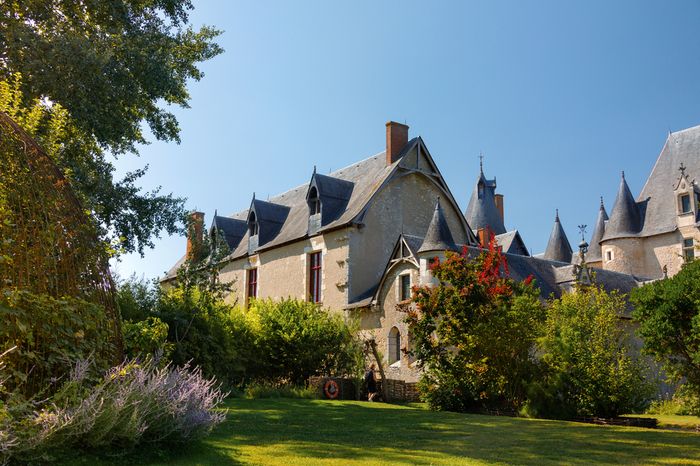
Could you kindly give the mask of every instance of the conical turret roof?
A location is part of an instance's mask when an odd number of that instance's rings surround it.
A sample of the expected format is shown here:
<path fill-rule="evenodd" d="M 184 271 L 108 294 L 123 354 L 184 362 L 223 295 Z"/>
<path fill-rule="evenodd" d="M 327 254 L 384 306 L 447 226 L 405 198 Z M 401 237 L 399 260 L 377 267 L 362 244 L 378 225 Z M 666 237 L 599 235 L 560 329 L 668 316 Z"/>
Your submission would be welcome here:
<path fill-rule="evenodd" d="M 456 251 L 457 247 L 452 236 L 438 197 L 435 208 L 434 213 L 423 242 L 418 252 L 439 251 L 445 251 L 447 250 Z"/>
<path fill-rule="evenodd" d="M 609 219 L 603 202 L 603 198 L 601 196 L 599 212 L 598 215 L 591 239 L 590 245 L 588 251 L 588 261 L 593 262 L 602 260 L 602 252 L 600 243 L 605 233 L 606 223 Z"/>
<path fill-rule="evenodd" d="M 503 220 L 495 202 L 496 179 L 490 180 L 486 179 L 482 168 L 476 183 L 466 211 L 465 216 L 470 227 L 475 231 L 484 228 L 488 228 L 496 235 L 502 234 L 506 232 Z"/>
<path fill-rule="evenodd" d="M 613 206 L 610 217 L 605 229 L 603 240 L 606 240 L 619 237 L 632 236 L 636 235 L 641 229 L 641 217 L 639 209 L 630 191 L 625 179 L 624 172 L 622 172 L 622 176 L 614 206 Z"/>
<path fill-rule="evenodd" d="M 548 260 L 571 263 L 572 257 L 572 249 L 561 224 L 557 209 L 554 225 L 543 257 Z"/>

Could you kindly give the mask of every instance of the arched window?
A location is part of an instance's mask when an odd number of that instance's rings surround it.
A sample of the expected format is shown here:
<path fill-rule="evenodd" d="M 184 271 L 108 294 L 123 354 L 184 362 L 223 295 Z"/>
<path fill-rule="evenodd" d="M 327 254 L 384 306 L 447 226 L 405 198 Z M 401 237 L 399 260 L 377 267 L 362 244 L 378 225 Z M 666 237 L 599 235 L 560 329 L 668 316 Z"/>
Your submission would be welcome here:
<path fill-rule="evenodd" d="M 249 236 L 253 236 L 258 235 L 259 231 L 259 226 L 257 221 L 256 218 L 255 211 L 250 214 L 248 225 L 249 232 Z"/>
<path fill-rule="evenodd" d="M 401 357 L 401 336 L 399 331 L 396 327 L 392 327 L 389 333 L 388 340 L 388 359 L 389 365 L 400 361 Z"/>
<path fill-rule="evenodd" d="M 308 203 L 309 205 L 309 215 L 315 215 L 321 213 L 321 204 L 316 187 L 312 187 L 309 193 Z"/>

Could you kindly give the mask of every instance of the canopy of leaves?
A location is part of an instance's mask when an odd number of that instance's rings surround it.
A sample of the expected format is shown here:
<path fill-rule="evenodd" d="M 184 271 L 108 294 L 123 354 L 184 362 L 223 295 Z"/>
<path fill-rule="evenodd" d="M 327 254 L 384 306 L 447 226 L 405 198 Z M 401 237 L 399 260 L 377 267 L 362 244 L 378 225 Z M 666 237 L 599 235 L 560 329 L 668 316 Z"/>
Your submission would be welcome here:
<path fill-rule="evenodd" d="M 433 408 L 461 411 L 484 408 L 517 408 L 524 399 L 526 382 L 533 376 L 536 365 L 532 352 L 539 324 L 544 319 L 544 310 L 538 298 L 538 291 L 528 278 L 524 283 L 509 278 L 505 259 L 492 237 L 490 247 L 475 258 L 470 258 L 465 250 L 460 254 L 448 253 L 446 260 L 442 262 L 435 260 L 432 265 L 432 274 L 439 284 L 415 289 L 414 298 L 417 308 L 409 311 L 407 319 L 414 355 L 425 369 L 420 385 L 423 396 Z"/>
<path fill-rule="evenodd" d="M 172 196 L 159 194 L 159 190 L 144 192 L 135 184 L 145 172 L 145 168 L 128 174 L 119 182 L 114 179 L 114 168 L 94 138 L 79 129 L 64 107 L 59 104 L 49 104 L 37 99 L 27 103 L 21 91 L 22 77 L 17 73 L 7 81 L 0 81 L 0 110 L 11 118 L 36 140 L 69 181 L 82 206 L 96 219 L 101 239 L 112 244 L 121 252 L 143 251 L 145 247 L 153 247 L 153 237 L 163 230 L 170 234 L 181 231 L 178 225 L 184 214 L 183 200 Z M 0 190 L 14 189 L 12 185 L 6 184 Z"/>
<path fill-rule="evenodd" d="M 643 351 L 650 355 L 660 362 L 670 379 L 676 382 L 685 381 L 690 392 L 700 395 L 700 261 L 694 261 L 684 266 L 678 274 L 670 278 L 653 282 L 633 291 L 631 299 L 635 306 L 633 317 L 639 324 L 638 332 L 644 342 Z"/>
<path fill-rule="evenodd" d="M 581 286 L 572 293 L 565 293 L 558 299 L 550 300 L 543 332 L 538 348 L 542 363 L 542 376 L 530 386 L 530 404 L 531 414 L 549 417 L 570 418 L 578 416 L 594 416 L 613 417 L 624 413 L 637 412 L 647 404 L 653 392 L 643 365 L 631 341 L 632 329 L 625 318 L 626 302 L 618 293 L 609 293 L 597 286 Z"/>
<path fill-rule="evenodd" d="M 222 49 L 213 41 L 221 32 L 206 26 L 196 30 L 188 26 L 190 9 L 194 8 L 189 0 L 24 0 L 0 2 L 0 79 L 10 79 L 15 72 L 24 76 L 21 89 L 25 106 L 37 99 L 47 99 L 64 107 L 79 131 L 94 138 L 95 142 L 116 153 L 135 150 L 135 143 L 145 142 L 140 125 L 145 120 L 155 137 L 162 140 L 178 140 L 179 129 L 175 116 L 159 106 L 160 102 L 187 107 L 189 96 L 186 85 L 189 79 L 199 80 L 203 75 L 196 65 L 221 53 Z"/>

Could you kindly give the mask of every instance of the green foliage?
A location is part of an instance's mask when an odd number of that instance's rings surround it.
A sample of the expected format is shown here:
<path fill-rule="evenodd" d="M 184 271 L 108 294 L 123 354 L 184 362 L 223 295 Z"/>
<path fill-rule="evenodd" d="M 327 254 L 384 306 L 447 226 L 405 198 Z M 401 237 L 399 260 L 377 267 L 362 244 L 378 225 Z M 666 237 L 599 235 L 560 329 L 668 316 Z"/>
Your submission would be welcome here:
<path fill-rule="evenodd" d="M 29 395 L 44 389 L 51 380 L 58 381 L 65 378 L 74 360 L 92 358 L 100 369 L 108 367 L 113 355 L 111 331 L 105 324 L 104 308 L 80 299 L 65 297 L 60 299 L 24 291 L 3 290 L 0 294 L 0 340 L 10 346 L 16 345 L 17 349 L 6 356 L 4 360 L 6 367 L 3 375 L 7 389 Z"/>
<path fill-rule="evenodd" d="M 531 351 L 537 336 L 537 329 L 544 316 L 544 310 L 538 299 L 538 292 L 529 279 L 522 283 L 507 278 L 507 263 L 493 240 L 489 248 L 472 260 L 465 251 L 461 254 L 448 253 L 446 261 L 434 261 L 430 268 L 439 285 L 414 289 L 414 299 L 418 309 L 409 311 L 407 320 L 413 345 L 412 353 L 425 369 L 419 387 L 422 396 L 432 409 L 461 411 L 485 408 L 517 409 L 525 398 L 525 387 L 535 373 L 536 363 Z"/>
<path fill-rule="evenodd" d="M 158 297 L 153 284 L 134 274 L 126 280 L 117 280 L 117 288 L 116 297 L 121 316 L 123 320 L 137 321 L 145 319 L 155 307 Z"/>
<path fill-rule="evenodd" d="M 354 375 L 357 370 L 357 362 L 362 351 L 361 345 L 355 337 L 355 326 L 348 326 L 341 315 L 311 303 L 287 299 L 277 302 L 270 300 L 256 300 L 251 304 L 246 316 L 254 331 L 256 353 L 259 359 L 253 369 L 255 379 L 274 381 L 286 381 L 298 385 L 304 384 L 311 375 L 327 375 L 331 376 Z"/>
<path fill-rule="evenodd" d="M 0 111 L 4 112 L 37 141 L 70 182 L 81 203 L 97 221 L 101 238 L 105 241 L 114 245 L 118 252 L 143 251 L 145 247 L 152 247 L 154 237 L 163 229 L 169 234 L 181 232 L 179 225 L 184 212 L 182 199 L 160 194 L 158 190 L 144 192 L 135 184 L 145 173 L 147 169 L 140 169 L 126 174 L 122 180 L 114 180 L 115 167 L 108 159 L 99 141 L 79 128 L 65 107 L 55 101 L 51 105 L 37 98 L 29 100 L 23 93 L 25 79 L 18 73 L 0 81 Z M 15 189 L 18 180 L 16 176 L 4 183 L 0 179 L 0 206 L 2 202 L 3 191 Z"/>
<path fill-rule="evenodd" d="M 631 299 L 635 307 L 633 317 L 639 324 L 638 332 L 644 341 L 643 351 L 659 361 L 670 380 L 674 382 L 684 382 L 685 389 L 696 397 L 700 397 L 700 261 L 695 261 L 685 265 L 681 271 L 673 277 L 648 284 L 633 291 Z"/>
<path fill-rule="evenodd" d="M 652 402 L 646 412 L 649 414 L 670 415 L 700 415 L 700 396 L 693 392 L 692 388 L 685 385 L 681 385 L 676 390 L 671 399 L 663 399 Z"/>
<path fill-rule="evenodd" d="M 635 350 L 630 342 L 631 329 L 623 319 L 626 305 L 625 300 L 617 293 L 609 293 L 597 286 L 579 288 L 575 292 L 563 294 L 559 299 L 552 299 L 549 303 L 543 335 L 540 339 L 538 352 L 541 356 L 543 375 L 530 385 L 528 413 L 540 416 L 564 418 L 579 416 L 595 416 L 612 417 L 625 413 L 640 412 L 648 402 L 653 392 L 653 388 L 648 381 L 642 363 L 634 356 Z"/>
<path fill-rule="evenodd" d="M 167 342 L 169 326 L 157 317 L 148 317 L 144 320 L 135 322 L 124 321 L 122 325 L 122 329 L 124 337 L 125 352 L 127 356 L 133 358 L 141 356 L 152 355 L 162 352 L 162 357 L 166 361 L 170 359 L 173 348 L 173 344 Z"/>
<path fill-rule="evenodd" d="M 135 151 L 135 144 L 145 142 L 140 123 L 145 121 L 155 137 L 161 140 L 178 140 L 179 128 L 174 115 L 160 107 L 162 103 L 187 107 L 189 98 L 187 84 L 189 80 L 200 80 L 203 74 L 196 65 L 221 53 L 222 49 L 212 41 L 221 33 L 206 25 L 198 30 L 188 27 L 189 13 L 193 6 L 189 0 L 128 1 L 91 2 L 47 0 L 43 1 L 11 1 L 0 3 L 0 54 L 3 58 L 0 78 L 8 79 L 13 73 L 21 73 L 25 78 L 21 89 L 26 101 L 45 98 L 65 108 L 78 129 L 96 143 L 114 152 Z"/>
<path fill-rule="evenodd" d="M 296 386 L 288 384 L 276 384 L 268 382 L 254 382 L 245 387 L 244 398 L 253 399 L 286 398 L 305 399 L 316 399 L 318 396 L 316 389 L 312 387 Z"/>

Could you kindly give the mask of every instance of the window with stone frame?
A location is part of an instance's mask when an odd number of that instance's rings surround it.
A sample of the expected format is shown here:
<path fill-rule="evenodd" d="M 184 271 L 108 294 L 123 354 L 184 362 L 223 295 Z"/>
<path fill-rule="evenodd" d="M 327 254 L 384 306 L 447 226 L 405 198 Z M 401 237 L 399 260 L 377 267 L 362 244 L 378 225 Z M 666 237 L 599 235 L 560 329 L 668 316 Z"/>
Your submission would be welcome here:
<path fill-rule="evenodd" d="M 321 291 L 322 285 L 322 252 L 315 252 L 310 254 L 309 255 L 309 301 L 315 303 L 320 303 L 322 299 L 322 295 Z"/>
<path fill-rule="evenodd" d="M 393 326 L 391 329 L 388 336 L 388 361 L 390 365 L 401 361 L 401 335 L 397 327 Z"/>
<path fill-rule="evenodd" d="M 399 301 L 404 302 L 402 301 L 407 301 L 411 299 L 411 277 L 409 273 L 405 274 L 399 275 Z"/>
<path fill-rule="evenodd" d="M 258 290 L 258 268 L 252 268 L 247 270 L 247 285 L 246 302 L 246 306 L 247 306 L 251 298 L 257 298 Z"/>
<path fill-rule="evenodd" d="M 683 255 L 685 262 L 689 262 L 693 261 L 695 257 L 695 253 L 694 240 L 693 238 L 688 238 L 683 240 Z"/>
<path fill-rule="evenodd" d="M 606 253 L 606 261 L 610 261 L 613 260 L 613 252 L 611 250 L 607 250 Z"/>
<path fill-rule="evenodd" d="M 691 212 L 691 201 L 690 194 L 682 194 L 679 199 L 679 203 L 680 213 L 687 213 Z"/>

